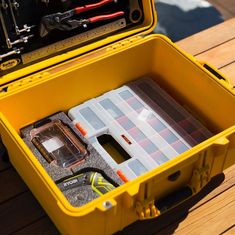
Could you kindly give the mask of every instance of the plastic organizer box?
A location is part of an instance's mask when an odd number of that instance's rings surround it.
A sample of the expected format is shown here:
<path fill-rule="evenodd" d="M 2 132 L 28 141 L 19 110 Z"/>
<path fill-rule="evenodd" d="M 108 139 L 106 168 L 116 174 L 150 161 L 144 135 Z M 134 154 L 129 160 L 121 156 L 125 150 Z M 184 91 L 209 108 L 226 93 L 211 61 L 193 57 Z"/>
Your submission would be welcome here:
<path fill-rule="evenodd" d="M 72 119 L 75 125 L 82 128 L 85 136 L 112 167 L 117 170 L 121 170 L 129 180 L 133 179 L 146 172 L 162 164 L 184 152 L 213 135 L 197 120 L 150 78 L 142 78 L 121 87 L 115 90 L 110 91 L 96 98 L 90 100 L 69 110 L 69 115 Z M 123 156 L 117 156 L 118 154 Z"/>

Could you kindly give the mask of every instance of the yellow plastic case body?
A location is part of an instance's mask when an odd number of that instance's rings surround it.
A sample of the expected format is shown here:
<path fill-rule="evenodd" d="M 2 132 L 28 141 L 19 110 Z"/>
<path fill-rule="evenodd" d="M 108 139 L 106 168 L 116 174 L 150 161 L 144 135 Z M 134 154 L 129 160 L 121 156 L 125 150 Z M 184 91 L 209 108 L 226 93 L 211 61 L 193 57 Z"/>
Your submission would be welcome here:
<path fill-rule="evenodd" d="M 62 234 L 111 234 L 122 229 L 126 226 L 139 219 L 150 219 L 159 216 L 158 201 L 181 188 L 188 186 L 192 189 L 192 194 L 199 192 L 209 181 L 214 176 L 220 173 L 226 168 L 235 163 L 235 93 L 229 81 L 216 72 L 210 73 L 204 64 L 198 62 L 191 56 L 183 52 L 166 37 L 159 35 L 142 36 L 139 29 L 133 29 L 133 32 L 126 33 L 114 36 L 114 43 L 104 46 L 104 40 L 59 56 L 5 76 L 0 80 L 14 80 L 7 85 L 7 92 L 0 92 L 0 129 L 1 137 L 9 153 L 10 160 Z M 23 127 L 58 111 L 65 111 L 78 104 L 145 75 L 150 76 L 215 134 L 214 136 L 155 169 L 83 206 L 78 208 L 72 207 L 20 137 L 19 130 Z M 156 17 L 153 12 L 154 1 L 145 1 L 144 6 L 146 19 L 142 26 L 150 31 L 153 27 Z M 85 50 L 90 52 L 75 58 L 70 58 L 77 54 L 82 54 Z M 178 178 L 170 180 L 177 172 Z M 31 73 L 43 68 L 40 72 Z M 103 45 L 100 49 L 92 50 Z M 57 64 L 49 68 L 50 64 Z M 23 78 L 17 80 L 18 76 Z"/>

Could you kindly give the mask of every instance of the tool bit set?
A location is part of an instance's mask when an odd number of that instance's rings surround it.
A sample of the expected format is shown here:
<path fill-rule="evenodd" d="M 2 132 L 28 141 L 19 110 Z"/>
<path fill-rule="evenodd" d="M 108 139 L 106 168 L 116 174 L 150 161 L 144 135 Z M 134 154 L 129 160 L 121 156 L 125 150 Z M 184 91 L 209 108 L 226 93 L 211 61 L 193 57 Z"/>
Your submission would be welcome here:
<path fill-rule="evenodd" d="M 0 47 L 0 76 L 35 62 L 61 53 L 67 51 L 72 47 L 87 44 L 92 40 L 107 36 L 112 33 L 126 28 L 133 27 L 143 21 L 143 13 L 142 2 L 137 0 L 24 0 L 0 0 L 0 38 L 1 42 Z"/>

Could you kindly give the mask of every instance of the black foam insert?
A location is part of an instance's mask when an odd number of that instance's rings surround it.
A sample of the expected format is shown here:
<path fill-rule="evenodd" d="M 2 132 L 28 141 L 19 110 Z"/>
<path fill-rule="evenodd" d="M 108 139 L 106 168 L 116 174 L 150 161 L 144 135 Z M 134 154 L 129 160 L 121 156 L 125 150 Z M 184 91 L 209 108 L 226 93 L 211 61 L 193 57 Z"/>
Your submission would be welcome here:
<path fill-rule="evenodd" d="M 49 164 L 44 158 L 38 150 L 31 141 L 30 136 L 30 131 L 34 128 L 34 124 L 28 126 L 22 129 L 21 130 L 21 134 L 24 141 L 47 172 L 55 183 L 60 182 L 72 176 L 85 172 L 93 171 L 101 173 L 106 179 L 115 186 L 118 186 L 124 183 L 116 173 L 106 162 L 102 157 L 87 140 L 73 124 L 67 115 L 63 111 L 46 118 L 52 120 L 60 119 L 63 123 L 67 124 L 76 135 L 87 145 L 87 149 L 89 153 L 84 162 L 77 166 L 67 169 L 59 167 L 54 164 Z M 72 205 L 76 207 L 81 206 L 93 200 L 100 196 L 96 193 L 95 193 L 89 185 L 86 185 L 63 191 L 63 193 L 68 200 Z"/>

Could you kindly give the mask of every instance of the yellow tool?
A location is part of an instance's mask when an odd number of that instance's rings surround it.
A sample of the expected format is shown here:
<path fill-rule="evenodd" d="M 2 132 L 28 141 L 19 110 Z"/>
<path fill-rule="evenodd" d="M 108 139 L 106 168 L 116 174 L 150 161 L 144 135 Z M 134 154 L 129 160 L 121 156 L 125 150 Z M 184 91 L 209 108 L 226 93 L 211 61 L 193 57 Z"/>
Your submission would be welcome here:
<path fill-rule="evenodd" d="M 86 172 L 69 178 L 58 184 L 58 187 L 63 191 L 65 191 L 72 188 L 88 185 L 90 185 L 93 191 L 100 195 L 100 196 L 116 188 L 115 187 L 115 186 L 106 180 L 100 173 L 96 172 Z"/>

